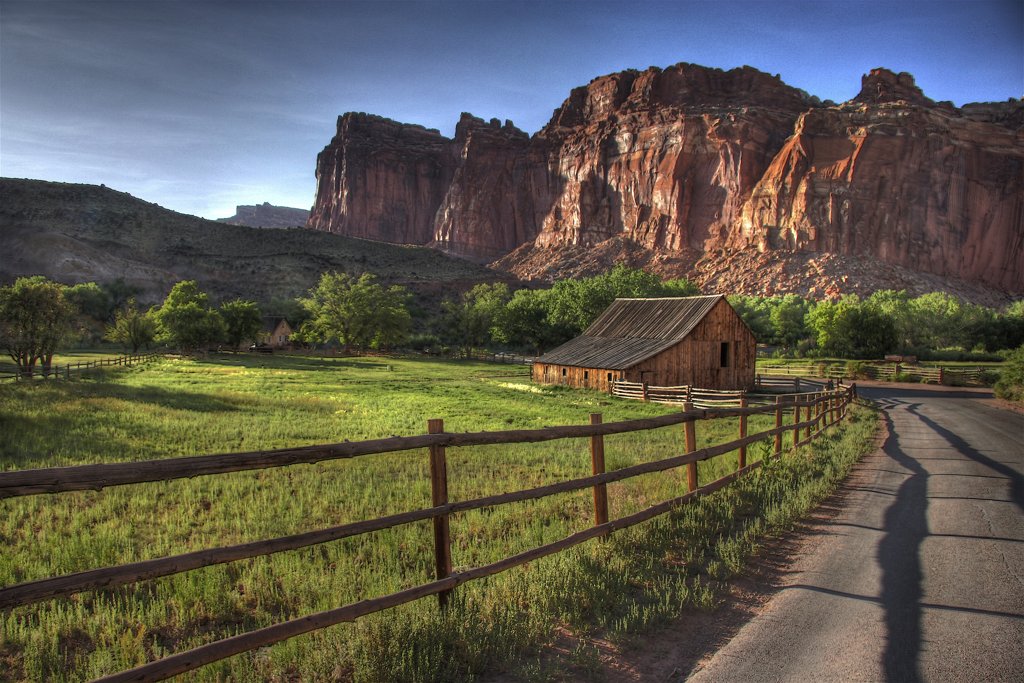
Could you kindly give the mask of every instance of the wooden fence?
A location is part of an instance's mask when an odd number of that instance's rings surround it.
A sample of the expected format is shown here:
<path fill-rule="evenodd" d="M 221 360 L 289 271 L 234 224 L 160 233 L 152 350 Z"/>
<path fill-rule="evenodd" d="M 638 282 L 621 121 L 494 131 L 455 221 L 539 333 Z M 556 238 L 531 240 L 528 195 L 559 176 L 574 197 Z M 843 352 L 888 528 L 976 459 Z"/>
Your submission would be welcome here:
<path fill-rule="evenodd" d="M 110 588 L 223 563 L 307 547 L 427 519 L 433 520 L 436 580 L 384 596 L 368 599 L 223 639 L 100 679 L 107 682 L 162 680 L 247 651 L 436 594 L 443 607 L 451 590 L 466 582 L 493 575 L 661 515 L 701 495 L 708 494 L 757 469 L 762 461 L 746 463 L 747 446 L 774 438 L 772 456 L 780 457 L 787 434 L 790 448 L 804 444 L 844 417 L 856 393 L 855 385 L 845 390 L 777 398 L 774 405 L 730 408 L 698 409 L 687 403 L 684 410 L 664 416 L 603 424 L 599 414 L 591 415 L 590 424 L 496 432 L 446 433 L 441 419 L 428 421 L 428 434 L 269 451 L 196 456 L 144 461 L 0 472 L 0 498 L 66 492 L 276 467 L 424 448 L 429 457 L 433 507 L 298 534 L 102 568 L 8 586 L 0 589 L 0 610 L 90 590 Z M 452 572 L 449 525 L 451 514 L 587 489 L 593 489 L 593 526 L 561 539 L 480 567 Z M 540 442 L 568 438 L 589 438 L 593 475 L 529 489 L 457 502 L 448 501 L 446 447 Z M 603 436 L 653 429 L 684 424 L 685 454 L 605 472 Z M 615 520 L 609 520 L 607 484 L 651 473 L 668 471 L 687 466 L 687 493 Z M 698 450 L 695 445 L 697 421 L 739 417 L 738 439 Z M 737 467 L 730 475 L 700 485 L 696 463 L 737 450 Z M 775 414 L 775 428 L 747 435 L 747 417 L 759 414 Z"/>
<path fill-rule="evenodd" d="M 738 407 L 745 396 L 745 392 L 739 390 L 731 391 L 724 391 L 696 388 L 688 385 L 676 386 L 658 386 L 645 383 L 617 380 L 612 383 L 610 393 L 619 397 L 673 405 L 682 405 L 689 403 L 698 408 Z"/>
<path fill-rule="evenodd" d="M 469 354 L 469 358 L 476 360 L 499 363 L 527 365 L 532 365 L 534 361 L 533 357 L 510 353 L 499 352 L 497 353 L 475 351 Z"/>
<path fill-rule="evenodd" d="M 925 383 L 948 384 L 975 384 L 980 382 L 984 370 L 980 367 L 973 368 L 940 366 L 938 367 L 909 365 L 898 362 L 880 364 L 876 363 L 867 363 L 858 365 L 856 371 L 861 377 L 855 376 L 843 365 L 829 364 L 823 363 L 819 364 L 783 365 L 759 364 L 757 368 L 759 381 L 764 377 L 822 378 L 835 380 L 844 379 L 853 380 L 863 378 L 882 381 L 896 381 L 898 378 Z"/>
<path fill-rule="evenodd" d="M 23 380 L 30 380 L 34 378 L 51 379 L 70 379 L 73 374 L 104 367 L 129 366 L 150 361 L 163 355 L 158 353 L 149 353 L 145 354 L 133 354 L 111 358 L 107 358 L 91 361 L 80 361 L 72 363 L 54 364 L 48 368 L 39 368 L 30 377 L 20 373 L 13 373 L 1 376 L 0 379 Z"/>

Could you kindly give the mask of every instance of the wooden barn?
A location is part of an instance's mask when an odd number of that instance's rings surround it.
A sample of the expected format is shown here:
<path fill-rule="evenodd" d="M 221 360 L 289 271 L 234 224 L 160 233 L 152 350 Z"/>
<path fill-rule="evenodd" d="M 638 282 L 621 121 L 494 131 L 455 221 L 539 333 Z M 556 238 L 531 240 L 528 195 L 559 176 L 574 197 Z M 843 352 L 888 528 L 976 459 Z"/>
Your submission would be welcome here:
<path fill-rule="evenodd" d="M 582 335 L 552 350 L 535 361 L 532 373 L 534 382 L 592 388 L 609 391 L 614 380 L 648 383 L 654 386 L 672 386 L 687 385 L 708 389 L 746 389 L 753 386 L 755 379 L 756 342 L 753 333 L 722 295 L 676 298 L 616 299 Z"/>

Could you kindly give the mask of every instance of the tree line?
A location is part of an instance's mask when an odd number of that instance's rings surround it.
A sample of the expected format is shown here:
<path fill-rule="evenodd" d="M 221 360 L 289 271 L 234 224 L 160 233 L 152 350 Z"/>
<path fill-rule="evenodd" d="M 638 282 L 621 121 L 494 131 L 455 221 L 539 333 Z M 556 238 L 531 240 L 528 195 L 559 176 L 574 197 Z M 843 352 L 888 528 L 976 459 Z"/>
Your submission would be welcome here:
<path fill-rule="evenodd" d="M 271 303 L 269 310 L 286 318 L 295 331 L 291 340 L 298 345 L 337 345 L 347 352 L 402 348 L 469 353 L 473 350 L 497 346 L 538 355 L 580 334 L 617 297 L 687 297 L 701 292 L 687 279 L 664 280 L 644 271 L 620 265 L 601 275 L 556 281 L 549 287 L 512 289 L 503 282 L 480 284 L 459 296 L 447 296 L 431 310 L 401 286 L 384 286 L 372 274 L 325 273 L 305 297 Z M 0 288 L 0 340 L 22 373 L 31 374 L 38 365 L 48 372 L 54 352 L 63 345 L 106 339 L 134 352 L 157 343 L 189 353 L 220 347 L 233 349 L 258 340 L 263 326 L 263 310 L 257 302 L 237 299 L 214 305 L 194 280 L 176 283 L 162 303 L 143 310 L 135 300 L 139 292 L 120 280 L 102 285 L 89 283 L 67 286 L 39 277 L 19 278 L 14 284 Z M 727 297 L 761 343 L 773 345 L 780 354 L 811 357 L 878 358 L 889 352 L 914 353 L 925 358 L 943 349 L 1002 351 L 1024 345 L 1024 301 L 1017 301 L 1002 311 L 966 303 L 939 291 L 912 298 L 904 291 L 884 290 L 865 298 L 849 295 L 837 300 L 810 301 L 795 295 L 760 297 L 738 295 Z"/>

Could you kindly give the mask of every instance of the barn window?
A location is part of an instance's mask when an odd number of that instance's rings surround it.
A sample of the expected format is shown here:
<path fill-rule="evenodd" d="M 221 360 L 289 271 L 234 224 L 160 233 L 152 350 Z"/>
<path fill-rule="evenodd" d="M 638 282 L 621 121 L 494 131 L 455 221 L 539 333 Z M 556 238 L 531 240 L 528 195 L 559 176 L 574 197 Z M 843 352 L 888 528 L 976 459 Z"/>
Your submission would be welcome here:
<path fill-rule="evenodd" d="M 567 372 L 566 368 L 562 368 L 562 376 L 565 377 L 567 373 Z"/>
<path fill-rule="evenodd" d="M 725 368 L 729 367 L 729 360 L 730 342 L 720 342 L 720 367 Z"/>
<path fill-rule="evenodd" d="M 584 373 L 584 379 L 585 381 L 588 380 L 589 374 L 589 372 L 585 370 Z"/>
<path fill-rule="evenodd" d="M 607 373 L 607 381 L 610 382 L 612 381 L 612 373 L 608 372 L 610 373 Z"/>

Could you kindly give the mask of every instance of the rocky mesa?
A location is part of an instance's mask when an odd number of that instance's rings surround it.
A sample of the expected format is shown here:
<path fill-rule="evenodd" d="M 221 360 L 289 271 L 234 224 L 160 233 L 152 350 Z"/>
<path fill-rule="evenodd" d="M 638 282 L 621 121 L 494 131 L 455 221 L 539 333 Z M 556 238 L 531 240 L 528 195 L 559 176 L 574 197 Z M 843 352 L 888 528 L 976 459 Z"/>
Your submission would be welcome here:
<path fill-rule="evenodd" d="M 525 278 L 544 278 L 606 266 L 595 254 L 631 259 L 660 272 L 697 275 L 729 263 L 752 264 L 765 256 L 806 262 L 818 255 L 830 255 L 975 283 L 1009 293 L 1024 293 L 1024 104 L 1018 101 L 955 106 L 927 99 L 908 74 L 877 69 L 863 77 L 860 94 L 844 104 L 824 102 L 750 66 L 725 71 L 684 63 L 662 69 L 630 70 L 600 77 L 573 91 L 544 127 L 531 137 L 508 122 L 463 115 L 451 140 L 438 132 L 365 114 L 340 116 L 337 135 L 317 158 L 317 194 L 308 226 L 375 240 L 426 245 L 501 267 Z"/>

